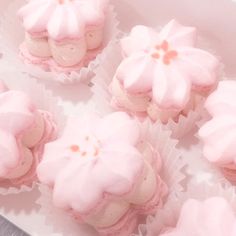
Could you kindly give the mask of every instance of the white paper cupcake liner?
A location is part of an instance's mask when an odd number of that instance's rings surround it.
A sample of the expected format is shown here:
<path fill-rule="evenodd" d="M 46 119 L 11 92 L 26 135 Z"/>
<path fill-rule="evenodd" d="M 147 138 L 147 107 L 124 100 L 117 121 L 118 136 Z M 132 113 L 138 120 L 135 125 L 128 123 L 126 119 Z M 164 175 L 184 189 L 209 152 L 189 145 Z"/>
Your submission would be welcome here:
<path fill-rule="evenodd" d="M 181 157 L 181 153 L 177 148 L 176 150 L 177 141 L 170 138 L 170 131 L 166 131 L 163 126 L 159 124 L 153 125 L 151 121 L 147 119 L 146 121 L 141 124 L 142 128 L 142 136 L 145 140 L 147 142 L 157 148 L 162 158 L 162 170 L 160 174 L 161 177 L 167 185 L 169 189 L 168 199 L 171 195 L 178 196 L 183 190 L 182 182 L 185 178 L 183 171 L 186 164 L 182 161 Z M 82 225 L 77 222 L 67 213 L 62 210 L 58 209 L 53 206 L 52 197 L 52 191 L 46 186 L 40 185 L 39 187 L 41 195 L 37 202 L 40 206 L 40 214 L 45 216 L 45 225 L 52 225 L 52 234 L 56 233 L 62 236 L 73 236 L 80 235 L 93 236 L 98 235 L 93 229 L 86 225 Z"/>
<path fill-rule="evenodd" d="M 187 115 L 188 116 L 180 115 L 177 123 L 173 120 L 171 118 L 165 126 L 168 129 L 172 131 L 172 137 L 176 139 L 181 139 L 183 138 L 191 132 L 193 132 L 194 128 L 197 128 L 196 124 L 201 120 L 202 114 L 202 103 L 195 108 L 195 110 L 190 110 Z"/>
<path fill-rule="evenodd" d="M 37 109 L 48 111 L 52 115 L 53 119 L 57 126 L 58 133 L 60 133 L 60 129 L 64 127 L 65 121 L 65 117 L 63 113 L 62 109 L 58 104 L 57 99 L 52 96 L 51 92 L 46 90 L 43 85 L 39 84 L 36 80 L 31 78 L 27 75 L 20 72 L 11 67 L 0 70 L 0 80 L 4 82 L 7 87 L 11 90 L 17 90 L 22 91 L 29 95 L 32 100 L 32 102 L 36 105 Z M 12 186 L 0 187 L 0 195 L 15 194 L 20 192 L 29 191 L 35 186 L 35 182 L 26 185 Z"/>
<path fill-rule="evenodd" d="M 92 78 L 91 83 L 93 85 L 91 89 L 93 93 L 93 98 L 96 102 L 97 100 L 97 105 L 100 109 L 104 109 L 105 106 L 107 110 L 109 108 L 111 112 L 112 111 L 116 110 L 111 106 L 111 96 L 109 86 L 113 78 L 118 67 L 122 60 L 121 50 L 119 42 L 119 40 L 116 41 L 112 41 L 110 49 L 109 47 L 106 53 L 106 57 L 103 61 L 103 62 L 102 66 L 97 68 L 95 71 L 95 76 Z"/>
<path fill-rule="evenodd" d="M 120 31 L 119 33 L 118 26 L 119 22 L 117 21 L 116 16 L 113 5 L 109 6 L 108 14 L 105 27 L 104 39 L 102 52 L 97 55 L 95 59 L 90 62 L 87 67 L 83 67 L 77 71 L 72 71 L 71 73 L 55 72 L 48 72 L 42 69 L 39 66 L 22 62 L 19 55 L 19 48 L 24 39 L 24 30 L 22 26 L 20 21 L 17 16 L 17 12 L 21 6 L 25 3 L 25 0 L 14 0 L 7 8 L 4 15 L 0 21 L 0 45 L 1 43 L 0 51 L 3 55 L 2 61 L 9 64 L 13 64 L 20 70 L 27 73 L 36 78 L 44 80 L 56 81 L 61 83 L 68 84 L 79 82 L 86 82 L 91 79 L 94 74 L 93 70 L 103 63 L 103 59 L 112 41 L 119 37 Z"/>
<path fill-rule="evenodd" d="M 183 193 L 178 199 L 174 197 L 170 198 L 164 207 L 164 208 L 157 212 L 156 217 L 148 217 L 146 224 L 139 227 L 139 233 L 134 236 L 156 236 L 163 232 L 164 229 L 171 227 L 175 227 L 179 217 L 181 209 L 184 203 L 190 198 L 195 199 L 202 201 L 206 200 L 207 198 L 216 197 L 221 197 L 227 200 L 234 210 L 236 211 L 236 204 L 235 199 L 236 195 L 235 188 L 231 187 L 225 187 L 219 184 L 212 185 L 203 184 L 199 185 L 191 185 L 186 193 Z"/>

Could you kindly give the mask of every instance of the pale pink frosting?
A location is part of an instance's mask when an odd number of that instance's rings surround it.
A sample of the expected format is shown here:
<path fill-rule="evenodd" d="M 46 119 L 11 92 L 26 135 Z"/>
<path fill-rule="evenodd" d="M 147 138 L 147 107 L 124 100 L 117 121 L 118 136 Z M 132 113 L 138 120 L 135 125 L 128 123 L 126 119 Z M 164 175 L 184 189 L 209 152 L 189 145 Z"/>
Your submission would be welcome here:
<path fill-rule="evenodd" d="M 141 134 L 140 125 L 123 112 L 117 112 L 101 118 L 93 114 L 89 114 L 83 118 L 79 117 L 74 117 L 70 118 L 62 136 L 56 141 L 46 144 L 43 159 L 37 170 L 39 181 L 52 187 L 53 193 L 53 199 L 55 206 L 72 212 L 80 220 L 90 223 L 89 218 L 96 212 L 106 208 L 109 204 L 117 201 L 122 202 L 127 205 L 127 209 L 116 221 L 113 225 L 96 227 L 102 235 L 121 235 L 128 229 L 132 231 L 135 225 L 137 215 L 150 213 L 162 204 L 163 197 L 167 194 L 167 188 L 158 173 L 157 162 L 160 166 L 160 157 L 155 149 L 155 163 L 152 159 L 148 165 L 143 153 L 138 147 L 141 143 Z M 152 186 L 148 185 L 145 191 L 155 190 L 144 202 L 137 200 L 138 196 L 133 196 L 134 192 L 139 187 L 140 178 L 146 170 L 153 174 L 154 181 Z M 134 224 L 130 224 L 131 219 L 135 220 Z M 148 174 L 144 180 L 149 179 Z M 121 206 L 118 204 L 118 211 Z M 142 197 L 143 193 L 139 193 Z"/>
<path fill-rule="evenodd" d="M 22 19 L 25 30 L 29 33 L 33 35 L 44 34 L 46 33 L 51 38 L 55 40 L 72 39 L 77 39 L 83 37 L 88 27 L 102 27 L 104 23 L 105 13 L 106 8 L 108 4 L 108 0 L 29 0 L 29 2 L 19 10 L 19 15 Z"/>
<path fill-rule="evenodd" d="M 33 124 L 34 120 L 34 115 L 35 109 L 28 96 L 21 92 L 17 91 L 8 91 L 0 94 L 0 127 L 1 131 L 0 150 L 0 177 L 4 178 L 8 171 L 16 167 L 21 159 L 20 144 L 18 140 L 18 137 Z"/>
<path fill-rule="evenodd" d="M 235 170 L 236 164 L 236 107 L 235 103 L 236 99 L 236 81 L 221 81 L 218 86 L 218 87 L 208 98 L 206 102 L 205 107 L 212 117 L 209 121 L 204 124 L 199 131 L 199 135 L 203 143 L 203 153 L 206 158 L 211 162 L 215 163 L 221 166 L 228 166 L 233 165 Z"/>
<path fill-rule="evenodd" d="M 122 50 L 125 57 L 118 68 L 115 78 L 119 80 L 123 86 L 125 90 L 132 94 L 137 94 L 144 93 L 149 94 L 155 103 L 162 109 L 170 109 L 183 110 L 190 99 L 192 90 L 199 92 L 211 89 L 216 85 L 219 66 L 219 61 L 211 54 L 201 49 L 195 48 L 196 34 L 195 28 L 182 26 L 173 19 L 158 33 L 152 29 L 144 26 L 137 26 L 133 28 L 129 36 L 125 38 L 121 41 Z"/>
<path fill-rule="evenodd" d="M 161 234 L 160 236 L 236 236 L 236 217 L 234 212 L 232 208 L 226 200 L 222 198 L 218 197 L 214 197 L 208 199 L 203 202 L 198 201 L 193 199 L 188 200 L 184 205 L 181 211 L 178 222 L 175 228 L 171 229 L 168 229 L 166 233 Z"/>

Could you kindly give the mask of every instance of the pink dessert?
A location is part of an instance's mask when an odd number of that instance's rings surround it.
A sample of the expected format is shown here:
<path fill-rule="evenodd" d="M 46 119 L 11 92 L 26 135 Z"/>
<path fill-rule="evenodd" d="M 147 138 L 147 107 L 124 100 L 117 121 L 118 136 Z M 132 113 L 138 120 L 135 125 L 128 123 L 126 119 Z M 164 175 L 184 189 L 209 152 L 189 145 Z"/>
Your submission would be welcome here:
<path fill-rule="evenodd" d="M 159 236 L 236 236 L 236 216 L 232 208 L 226 200 L 222 198 L 218 197 L 214 197 L 208 199 L 203 202 L 198 201 L 193 199 L 188 200 L 183 206 L 176 226 L 172 229 L 167 229 L 165 233 L 164 233 Z"/>
<path fill-rule="evenodd" d="M 200 98 L 213 89 L 216 85 L 218 77 L 220 63 L 213 55 L 203 50 L 196 48 L 196 29 L 192 27 L 187 27 L 183 26 L 174 20 L 172 20 L 158 33 L 153 29 L 143 26 L 135 26 L 131 31 L 130 35 L 121 40 L 121 47 L 124 58 L 118 68 L 111 84 L 112 103 L 135 114 L 144 115 L 148 114 L 155 122 L 158 118 L 163 122 L 167 122 L 169 118 L 178 119 L 179 114 L 186 114 L 190 109 L 194 109 Z"/>
<path fill-rule="evenodd" d="M 55 206 L 70 212 L 79 221 L 92 225 L 101 235 L 112 236 L 127 236 L 131 234 L 136 225 L 138 216 L 152 213 L 162 205 L 162 201 L 167 193 L 167 188 L 160 176 L 161 164 L 161 159 L 157 150 L 153 150 L 151 145 L 142 140 L 140 127 L 138 123 L 130 118 L 126 113 L 121 112 L 117 112 L 101 118 L 95 115 L 91 115 L 83 118 L 74 117 L 69 120 L 62 136 L 57 140 L 46 145 L 43 159 L 38 168 L 38 176 L 41 182 L 50 186 L 53 192 L 53 201 Z"/>
<path fill-rule="evenodd" d="M 36 167 L 41 159 L 44 146 L 45 143 L 52 140 L 55 135 L 56 127 L 51 115 L 47 111 L 38 110 L 27 95 L 20 91 L 8 90 L 0 81 L 0 123 L 1 135 L 2 137 L 0 143 L 0 187 L 5 187 L 25 185 L 31 184 L 36 178 Z"/>
<path fill-rule="evenodd" d="M 77 69 L 87 64 L 89 60 L 93 60 L 101 48 L 103 43 L 105 21 L 108 7 L 108 0 L 29 0 L 26 5 L 19 10 L 19 15 L 23 23 L 23 26 L 26 32 L 25 36 L 25 40 L 21 47 L 21 53 L 24 58 L 25 59 L 34 64 L 39 64 L 50 69 L 65 70 Z"/>
<path fill-rule="evenodd" d="M 203 143 L 203 153 L 207 160 L 216 165 L 219 166 L 227 178 L 231 181 L 236 184 L 236 106 L 235 102 L 236 98 L 236 81 L 229 80 L 220 82 L 217 89 L 209 96 L 206 102 L 205 107 L 211 116 L 211 119 L 203 125 L 199 131 L 199 135 Z"/>

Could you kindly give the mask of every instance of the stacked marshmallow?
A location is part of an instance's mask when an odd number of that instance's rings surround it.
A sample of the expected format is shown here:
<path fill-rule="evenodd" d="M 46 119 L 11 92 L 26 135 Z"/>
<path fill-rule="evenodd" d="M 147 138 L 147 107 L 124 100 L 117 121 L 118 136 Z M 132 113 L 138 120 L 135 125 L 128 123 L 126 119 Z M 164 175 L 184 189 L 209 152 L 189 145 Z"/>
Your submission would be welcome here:
<path fill-rule="evenodd" d="M 22 46 L 22 52 L 28 51 L 23 55 L 27 57 L 27 53 L 36 58 L 43 63 L 51 58 L 61 67 L 70 67 L 77 66 L 84 63 L 87 53 L 98 49 L 102 46 L 104 25 L 108 3 L 106 0 L 29 0 L 28 3 L 19 10 L 19 15 L 22 20 L 24 28 L 26 32 L 24 44 Z"/>
<path fill-rule="evenodd" d="M 122 112 L 117 112 L 101 118 L 96 115 L 91 115 L 84 117 L 84 119 L 76 117 L 70 119 L 61 137 L 55 141 L 46 145 L 43 159 L 38 168 L 38 175 L 41 182 L 51 187 L 53 194 L 53 199 L 54 205 L 60 208 L 71 212 L 78 220 L 89 224 L 96 228 L 101 235 L 111 236 L 116 235 L 122 236 L 131 234 L 136 226 L 139 215 L 154 213 L 156 209 L 162 205 L 163 200 L 167 193 L 167 187 L 160 176 L 162 165 L 160 154 L 151 145 L 143 140 L 141 134 L 141 127 L 139 123 L 131 118 L 126 114 Z"/>
<path fill-rule="evenodd" d="M 51 115 L 47 111 L 38 110 L 31 101 L 30 97 L 24 93 L 19 91 L 9 90 L 0 82 L 0 128 L 2 137 L 0 141 L 0 187 L 13 186 L 19 186 L 22 184 L 31 184 L 36 178 L 36 166 L 40 161 L 42 156 L 44 144 L 54 138 L 55 136 L 56 127 Z"/>
<path fill-rule="evenodd" d="M 218 78 L 220 64 L 216 57 L 205 51 L 195 47 L 197 34 L 195 28 L 182 26 L 173 19 L 158 33 L 154 30 L 145 26 L 137 26 L 132 29 L 130 35 L 121 40 L 121 49 L 124 58 L 117 70 L 111 84 L 112 104 L 119 108 L 125 109 L 129 112 L 143 116 L 149 115 L 153 121 L 160 120 L 165 123 L 170 119 L 178 120 L 178 116 L 181 114 L 187 115 L 190 109 L 194 109 L 199 103 L 199 98 L 204 97 L 216 86 Z"/>
<path fill-rule="evenodd" d="M 211 116 L 211 119 L 203 125 L 199 131 L 199 135 L 203 143 L 203 153 L 207 160 L 219 167 L 223 172 L 228 179 L 234 183 L 236 183 L 236 147 L 235 149 L 236 141 L 236 107 L 235 103 L 236 99 L 236 81 L 229 80 L 220 82 L 217 89 L 209 96 L 206 102 L 205 107 Z"/>

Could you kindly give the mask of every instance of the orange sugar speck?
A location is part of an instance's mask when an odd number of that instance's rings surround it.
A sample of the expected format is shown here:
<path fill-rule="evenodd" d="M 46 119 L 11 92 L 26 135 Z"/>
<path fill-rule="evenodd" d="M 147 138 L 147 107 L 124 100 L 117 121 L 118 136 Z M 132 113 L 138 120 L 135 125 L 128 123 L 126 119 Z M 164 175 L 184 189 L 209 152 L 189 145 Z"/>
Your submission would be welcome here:
<path fill-rule="evenodd" d="M 163 41 L 162 45 L 161 46 L 161 47 L 166 53 L 168 51 L 169 45 L 167 41 Z"/>
<path fill-rule="evenodd" d="M 80 149 L 78 145 L 72 145 L 70 148 L 72 152 L 78 152 Z"/>

